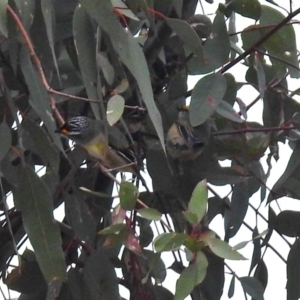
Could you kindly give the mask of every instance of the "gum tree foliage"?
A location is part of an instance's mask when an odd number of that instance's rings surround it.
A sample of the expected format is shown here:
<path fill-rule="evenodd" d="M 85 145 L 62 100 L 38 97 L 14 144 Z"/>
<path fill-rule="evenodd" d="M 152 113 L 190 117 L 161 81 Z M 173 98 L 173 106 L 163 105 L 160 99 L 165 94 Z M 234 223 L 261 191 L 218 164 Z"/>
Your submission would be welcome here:
<path fill-rule="evenodd" d="M 0 87 L 1 91 L 0 112 L 0 185 L 1 191 L 0 274 L 7 287 L 22 294 L 19 299 L 120 299 L 119 286 L 127 288 L 131 299 L 174 299 L 174 294 L 163 285 L 169 267 L 180 275 L 176 284 L 175 299 L 183 299 L 190 294 L 193 299 L 219 300 L 222 294 L 232 297 L 235 291 L 235 282 L 240 281 L 245 293 L 256 299 L 262 299 L 268 280 L 268 270 L 264 260 L 265 251 L 271 251 L 272 234 L 275 230 L 282 236 L 296 237 L 287 258 L 287 300 L 300 298 L 299 276 L 300 265 L 299 226 L 300 213 L 296 211 L 283 211 L 277 216 L 270 207 L 267 219 L 268 233 L 260 233 L 257 227 L 252 228 L 254 248 L 248 277 L 239 277 L 231 270 L 232 279 L 229 291 L 223 290 L 226 259 L 245 259 L 238 251 L 246 242 L 233 249 L 230 242 L 240 229 L 249 208 L 249 198 L 259 190 L 264 205 L 284 196 L 300 199 L 299 186 L 299 105 L 295 98 L 299 91 L 289 91 L 287 78 L 299 78 L 298 52 L 292 23 L 300 10 L 284 11 L 273 0 L 264 5 L 256 0 L 222 1 L 213 16 L 195 15 L 197 0 L 176 1 L 172 0 L 160 1 L 54 0 L 1 1 Z M 148 170 L 154 190 L 145 191 L 139 175 L 133 182 L 128 175 L 118 186 L 119 197 L 113 204 L 114 171 L 108 173 L 97 165 L 82 149 L 71 144 L 54 131 L 66 118 L 79 115 L 107 119 L 115 130 L 135 153 L 139 170 Z M 189 119 L 193 127 L 206 127 L 203 134 L 204 150 L 196 159 L 188 161 L 174 160 L 165 153 L 165 136 L 178 115 L 178 110 L 191 95 Z M 278 157 L 278 145 L 288 141 L 293 151 L 285 171 L 273 187 L 267 187 L 265 183 Z M 263 101 L 263 123 L 247 122 L 247 112 L 259 101 Z M 225 235 L 222 239 L 210 229 L 210 222 L 219 214 L 223 215 Z M 246 85 L 251 85 L 257 92 L 248 106 L 236 93 Z M 242 63 L 247 69 L 245 81 L 231 75 L 231 68 Z M 235 18 L 239 14 L 253 24 L 237 33 L 235 29 Z M 203 75 L 192 90 L 187 90 L 187 75 Z M 62 222 L 54 220 L 53 211 L 64 203 L 64 214 Z M 215 192 L 215 186 L 231 186 L 230 195 L 220 195 Z M 168 251 L 170 263 L 166 264 L 161 258 L 161 253 Z M 35 251 L 22 247 L 28 238 Z M 268 164 L 268 170 L 264 171 L 261 162 L 264 158 Z M 223 168 L 220 162 L 226 159 L 232 163 Z M 16 267 L 10 265 L 13 257 L 18 258 Z M 160 223 L 161 230 L 156 231 L 154 223 Z M 260 208 L 254 212 L 260 218 Z"/>

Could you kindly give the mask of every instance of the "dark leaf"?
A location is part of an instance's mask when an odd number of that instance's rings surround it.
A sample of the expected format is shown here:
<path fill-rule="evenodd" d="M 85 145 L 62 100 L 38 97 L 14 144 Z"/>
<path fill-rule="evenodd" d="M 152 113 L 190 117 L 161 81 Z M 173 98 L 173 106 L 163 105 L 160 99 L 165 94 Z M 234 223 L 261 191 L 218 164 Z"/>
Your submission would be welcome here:
<path fill-rule="evenodd" d="M 0 30 L 3 35 L 7 37 L 8 33 L 7 26 L 7 9 L 8 1 L 6 0 L 0 2 Z"/>
<path fill-rule="evenodd" d="M 285 183 L 285 182 L 289 180 L 292 175 L 294 171 L 296 171 L 299 166 L 300 162 L 300 144 L 298 143 L 293 150 L 293 152 L 290 158 L 286 168 L 284 172 L 274 185 L 271 192 L 268 197 L 268 203 L 275 199 L 276 198 L 280 197 L 281 195 L 279 192 L 282 187 Z"/>
<path fill-rule="evenodd" d="M 263 293 L 264 295 L 264 289 L 260 282 L 255 278 L 253 277 L 240 277 L 239 279 L 245 292 L 257 300 L 263 300 L 264 298 Z"/>
<path fill-rule="evenodd" d="M 105 299 L 118 300 L 120 299 L 117 282 L 117 278 L 115 272 L 114 267 L 109 258 L 109 254 L 103 248 L 99 247 L 96 251 L 89 256 L 85 263 L 85 266 L 83 272 L 84 277 L 84 281 L 89 291 L 91 299 Z"/>
<path fill-rule="evenodd" d="M 22 216 L 25 229 L 28 235 L 30 241 L 35 251 L 38 263 L 45 278 L 48 283 L 57 280 L 65 280 L 66 276 L 65 270 L 64 255 L 61 246 L 61 236 L 57 225 L 53 217 L 53 201 L 48 189 L 46 186 L 38 176 L 29 166 L 25 166 L 20 175 L 19 187 L 14 192 L 14 199 L 16 207 L 22 212 Z"/>
<path fill-rule="evenodd" d="M 228 298 L 232 298 L 234 294 L 235 286 L 235 276 L 232 276 L 232 277 L 228 291 Z"/>
<path fill-rule="evenodd" d="M 55 15 L 53 1 L 51 0 L 41 0 L 41 7 L 45 23 L 48 41 L 51 49 L 52 56 L 56 70 L 58 76 L 60 77 L 59 72 L 56 56 L 54 45 L 55 37 L 55 31 L 54 33 L 55 25 Z"/>
<path fill-rule="evenodd" d="M 31 251 L 27 249 L 21 257 L 22 264 L 20 269 L 18 268 L 13 269 L 10 274 L 9 273 L 4 282 L 9 288 L 18 292 L 28 294 L 33 294 L 42 292 L 45 294 L 47 290 L 47 284 L 40 269 L 38 263 L 34 260 L 30 261 L 25 257 L 27 256 L 26 252 Z"/>
<path fill-rule="evenodd" d="M 58 172 L 59 162 L 59 154 L 56 148 L 54 148 L 53 143 L 50 141 L 48 136 L 43 128 L 37 125 L 30 120 L 24 119 L 22 122 L 22 134 L 21 136 L 23 140 L 23 144 L 24 148 L 31 151 L 36 154 L 40 156 L 46 166 L 49 165 L 53 170 L 56 174 Z"/>
<path fill-rule="evenodd" d="M 197 60 L 202 61 L 203 59 L 203 50 L 201 40 L 196 33 L 188 23 L 182 20 L 177 19 L 173 19 L 167 18 L 166 21 L 167 23 L 172 29 L 180 38 L 185 44 L 194 54 L 197 58 Z"/>
<path fill-rule="evenodd" d="M 300 265 L 300 241 L 298 238 L 294 243 L 289 253 L 287 261 L 287 287 L 286 285 L 287 291 L 287 300 L 294 300 L 299 299 L 300 295 L 300 287 L 299 283 L 300 279 L 300 275 L 299 271 Z"/>
<path fill-rule="evenodd" d="M 291 237 L 299 237 L 300 235 L 300 212 L 297 211 L 285 210 L 278 214 L 275 220 L 275 228 L 278 232 L 278 233 Z"/>
<path fill-rule="evenodd" d="M 80 198 L 79 195 L 66 195 L 64 200 L 65 204 L 65 212 L 68 223 L 72 228 L 76 237 L 83 241 L 87 243 L 91 243 L 94 241 L 96 234 L 96 225 L 94 219 L 90 217 L 92 215 L 87 205 L 84 201 L 84 199 Z"/>
<path fill-rule="evenodd" d="M 182 246 L 187 238 L 187 235 L 182 233 L 164 233 L 160 235 L 154 240 L 154 245 L 155 249 L 157 252 L 168 251 L 172 251 L 176 250 L 181 246 Z"/>
<path fill-rule="evenodd" d="M 267 267 L 264 261 L 261 259 L 258 264 L 254 274 L 254 277 L 257 278 L 262 285 L 264 289 L 265 290 L 268 283 L 268 272 Z"/>
<path fill-rule="evenodd" d="M 261 250 L 260 239 L 258 238 L 254 238 L 259 235 L 257 228 L 258 227 L 255 227 L 252 234 L 253 241 L 254 247 L 252 255 L 251 264 L 249 272 L 249 276 L 250 275 L 252 271 L 259 262 L 261 258 Z"/>
<path fill-rule="evenodd" d="M 226 236 L 229 238 L 233 237 L 238 231 L 243 221 L 247 211 L 249 199 L 248 188 L 247 182 L 242 182 L 240 183 L 235 185 L 233 189 L 233 192 L 231 202 L 231 219 L 230 219 L 228 227 Z"/>

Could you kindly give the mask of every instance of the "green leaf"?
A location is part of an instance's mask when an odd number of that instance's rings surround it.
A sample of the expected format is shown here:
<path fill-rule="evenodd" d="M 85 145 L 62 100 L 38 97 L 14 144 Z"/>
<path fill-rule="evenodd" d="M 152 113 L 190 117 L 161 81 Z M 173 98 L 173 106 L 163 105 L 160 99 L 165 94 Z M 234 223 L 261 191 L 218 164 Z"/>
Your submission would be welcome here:
<path fill-rule="evenodd" d="M 221 115 L 226 118 L 232 121 L 240 123 L 244 122 L 240 117 L 239 115 L 230 104 L 222 100 L 221 100 L 219 104 L 216 109 L 216 112 L 220 115 Z"/>
<path fill-rule="evenodd" d="M 198 239 L 194 237 L 188 236 L 185 241 L 184 244 L 185 247 L 193 253 L 199 252 L 200 251 L 205 247 L 205 243 L 203 241 L 199 241 Z"/>
<path fill-rule="evenodd" d="M 98 24 L 108 35 L 116 52 L 118 53 L 121 61 L 125 64 L 136 80 L 147 109 L 147 111 L 157 133 L 163 149 L 165 149 L 164 136 L 161 116 L 155 103 L 151 86 L 150 74 L 145 56 L 140 46 L 129 31 L 125 31 L 114 14 L 112 5 L 110 1 L 102 0 L 97 1 L 91 0 L 85 0 L 81 3 L 87 10 L 91 16 L 95 19 Z"/>
<path fill-rule="evenodd" d="M 161 253 L 155 253 L 151 251 L 147 250 L 144 250 L 143 253 L 145 256 L 147 260 L 149 268 L 148 274 L 153 278 L 155 279 L 155 283 L 158 284 L 162 283 L 165 279 L 167 274 L 166 269 L 164 262 L 161 258 Z M 142 281 L 146 282 L 145 277 Z"/>
<path fill-rule="evenodd" d="M 244 241 L 239 243 L 233 247 L 231 248 L 234 250 L 239 250 L 245 247 L 248 243 L 252 241 L 253 240 L 248 240 L 250 241 Z"/>
<path fill-rule="evenodd" d="M 188 63 L 188 70 L 191 75 L 201 74 L 205 74 L 211 72 L 224 65 L 229 60 L 230 46 L 230 40 L 228 35 L 227 28 L 224 18 L 224 15 L 217 10 L 217 13 L 212 26 L 212 32 L 209 37 L 206 41 L 203 47 L 204 53 L 204 60 L 198 60 L 199 57 L 191 58 Z"/>
<path fill-rule="evenodd" d="M 117 223 L 119 224 L 114 224 L 110 226 L 105 228 L 99 232 L 99 234 L 104 235 L 115 234 L 121 231 L 126 230 L 128 229 L 127 225 L 122 223 Z"/>
<path fill-rule="evenodd" d="M 186 299 L 187 296 L 193 291 L 194 287 L 195 287 L 203 281 L 206 275 L 206 270 L 208 266 L 208 262 L 206 257 L 205 256 L 202 252 L 198 252 L 195 259 L 181 274 L 176 284 L 176 290 L 174 299 L 177 300 L 181 300 Z"/>
<path fill-rule="evenodd" d="M 6 0 L 1 0 L 0 3 L 0 30 L 2 34 L 6 37 L 8 36 L 7 23 L 7 9 L 8 1 Z"/>
<path fill-rule="evenodd" d="M 26 47 L 22 47 L 20 55 L 20 63 L 22 71 L 29 88 L 30 96 L 29 102 L 34 109 L 40 117 L 47 129 L 49 134 L 57 147 L 63 152 L 63 149 L 59 135 L 55 133 L 56 128 L 56 124 L 52 115 L 52 111 L 50 107 L 49 96 L 45 88 L 42 83 L 40 78 L 35 68 L 32 64 L 30 56 Z"/>
<path fill-rule="evenodd" d="M 24 227 L 35 252 L 36 257 L 42 272 L 45 278 L 48 283 L 54 280 L 66 280 L 66 270 L 64 258 L 64 254 L 61 247 L 62 242 L 60 232 L 53 216 L 53 201 L 48 189 L 44 183 L 30 167 L 26 166 L 21 171 L 19 185 L 14 192 L 14 201 L 17 209 L 21 211 Z"/>
<path fill-rule="evenodd" d="M 197 214 L 193 213 L 189 211 L 184 211 L 183 214 L 187 221 L 191 224 L 192 224 L 192 225 L 197 223 L 198 221 Z"/>
<path fill-rule="evenodd" d="M 245 258 L 238 252 L 232 249 L 232 247 L 225 242 L 219 239 L 215 238 L 208 238 L 204 241 L 206 241 L 209 247 L 213 253 L 220 257 L 225 259 L 236 260 L 245 260 Z"/>
<path fill-rule="evenodd" d="M 158 221 L 161 219 L 162 215 L 158 210 L 151 208 L 142 208 L 137 210 L 140 215 L 144 218 L 149 220 Z"/>
<path fill-rule="evenodd" d="M 59 79 L 60 77 L 55 51 L 54 44 L 55 37 L 54 35 L 55 23 L 56 25 L 55 18 L 55 14 L 52 0 L 41 0 L 41 7 L 45 22 L 46 28 L 47 36 L 51 50 L 53 60 L 56 70 Z"/>
<path fill-rule="evenodd" d="M 233 106 L 236 100 L 237 92 L 237 84 L 234 76 L 230 73 L 225 73 L 224 76 L 226 80 L 227 86 L 225 94 L 223 98 L 223 100 L 227 102 L 231 105 Z"/>
<path fill-rule="evenodd" d="M 109 85 L 112 85 L 115 77 L 115 72 L 113 67 L 106 56 L 102 52 L 98 52 L 96 55 L 96 57 L 99 69 L 102 71 L 105 79 Z"/>
<path fill-rule="evenodd" d="M 119 121 L 120 118 L 122 117 L 124 110 L 125 101 L 123 97 L 119 95 L 114 95 L 108 100 L 107 107 L 107 119 L 108 123 L 112 126 Z"/>
<path fill-rule="evenodd" d="M 216 110 L 226 91 L 226 81 L 224 77 L 219 73 L 215 74 L 212 74 L 204 77 L 199 80 L 192 91 L 190 107 L 190 121 L 192 126 L 197 126 L 203 124 Z"/>
<path fill-rule="evenodd" d="M 12 140 L 11 133 L 10 129 L 6 122 L 2 122 L 0 126 L 0 139 L 1 143 L 0 148 L 0 161 L 3 159 L 9 150 L 11 145 Z"/>
<path fill-rule="evenodd" d="M 22 24 L 26 30 L 28 32 L 30 29 L 32 24 L 32 20 L 35 16 L 34 17 L 35 9 L 35 1 L 33 0 L 23 1 L 25 0 L 14 0 L 14 1 L 16 5 L 16 10 L 22 22 Z"/>
<path fill-rule="evenodd" d="M 241 15 L 245 17 L 251 18 L 257 20 L 260 18 L 261 12 L 261 6 L 258 0 L 234 0 L 233 2 L 232 0 L 228 8 L 232 9 L 232 10 Z"/>
<path fill-rule="evenodd" d="M 121 207 L 126 210 L 132 210 L 135 208 L 137 200 L 138 195 L 138 191 L 137 187 L 133 184 L 129 182 L 125 182 L 125 181 L 121 183 L 120 188 L 119 194 Z"/>
<path fill-rule="evenodd" d="M 261 284 L 256 278 L 252 277 L 240 277 L 239 279 L 245 292 L 257 300 L 262 300 L 264 299 L 263 295 L 264 293 L 264 289 Z"/>
<path fill-rule="evenodd" d="M 203 59 L 203 52 L 202 43 L 198 35 L 197 34 L 188 23 L 182 20 L 178 19 L 174 19 L 166 18 L 166 22 L 185 44 L 194 54 L 197 58 L 197 60 L 202 61 Z"/>
<path fill-rule="evenodd" d="M 193 192 L 190 200 L 188 206 L 188 211 L 196 215 L 197 218 L 196 223 L 200 222 L 205 214 L 206 212 L 208 196 L 208 193 L 206 180 L 202 180 L 204 181 L 199 182 L 195 188 Z"/>
<path fill-rule="evenodd" d="M 187 74 L 185 69 L 182 69 L 184 70 L 178 72 L 173 76 L 168 84 L 167 93 L 168 91 L 169 98 L 170 100 L 177 99 L 184 96 L 186 94 L 187 88 Z"/>
<path fill-rule="evenodd" d="M 96 47 L 94 27 L 91 18 L 82 5 L 78 5 L 76 9 L 73 16 L 73 32 L 77 51 L 77 55 L 82 77 L 86 90 L 89 99 L 96 100 L 101 96 L 97 92 L 97 70 L 96 51 Z M 96 118 L 100 118 L 99 103 L 90 103 L 91 107 Z"/>
<path fill-rule="evenodd" d="M 174 251 L 178 249 L 179 247 L 183 245 L 187 237 L 187 235 L 182 233 L 164 233 L 160 235 L 154 240 L 154 245 L 155 249 L 157 252 L 168 251 Z"/>
<path fill-rule="evenodd" d="M 270 58 L 273 65 L 279 70 L 283 67 L 284 69 L 288 69 L 292 78 L 300 78 L 299 65 L 297 54 L 297 48 L 296 43 L 295 32 L 293 26 L 283 26 L 266 41 L 264 45 L 270 54 L 274 56 L 279 58 L 279 60 L 275 58 Z M 270 25 L 277 24 L 284 20 L 285 16 L 280 12 L 272 7 L 263 5 L 260 20 L 260 25 L 268 27 Z M 265 34 L 272 29 L 268 28 L 263 30 L 264 34 Z M 288 62 L 294 66 L 287 65 L 284 61 Z"/>

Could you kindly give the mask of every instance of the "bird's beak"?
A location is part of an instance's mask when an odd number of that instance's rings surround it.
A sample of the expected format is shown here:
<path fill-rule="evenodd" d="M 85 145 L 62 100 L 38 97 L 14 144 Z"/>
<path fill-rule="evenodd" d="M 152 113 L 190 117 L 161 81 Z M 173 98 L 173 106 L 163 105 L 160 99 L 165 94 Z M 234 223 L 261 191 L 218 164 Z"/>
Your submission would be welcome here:
<path fill-rule="evenodd" d="M 69 133 L 69 131 L 63 128 L 59 128 L 55 130 L 55 133 L 60 133 L 61 134 L 68 135 Z"/>

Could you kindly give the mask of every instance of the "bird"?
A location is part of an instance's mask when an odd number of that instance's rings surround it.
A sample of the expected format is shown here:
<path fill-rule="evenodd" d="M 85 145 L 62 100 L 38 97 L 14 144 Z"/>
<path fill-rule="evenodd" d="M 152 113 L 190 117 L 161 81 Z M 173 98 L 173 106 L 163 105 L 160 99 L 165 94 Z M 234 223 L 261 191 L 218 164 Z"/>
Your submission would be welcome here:
<path fill-rule="evenodd" d="M 178 160 L 186 161 L 195 159 L 200 155 L 203 150 L 205 145 L 204 140 L 199 137 L 196 133 L 195 129 L 191 125 L 189 119 L 189 113 L 187 107 L 182 107 L 179 111 L 178 118 L 176 122 L 172 124 L 167 134 L 166 141 L 166 148 L 168 153 L 173 159 Z"/>
<path fill-rule="evenodd" d="M 76 117 L 69 118 L 56 132 L 60 133 L 76 143 L 78 145 L 86 150 L 91 157 L 101 162 L 106 167 L 112 170 L 126 172 L 130 172 L 136 175 L 136 161 L 133 153 L 127 147 L 128 143 L 122 133 L 115 128 L 111 127 L 102 120 L 97 120 L 84 116 L 74 116 Z M 111 138 L 115 147 L 117 148 L 112 147 L 109 142 Z"/>

